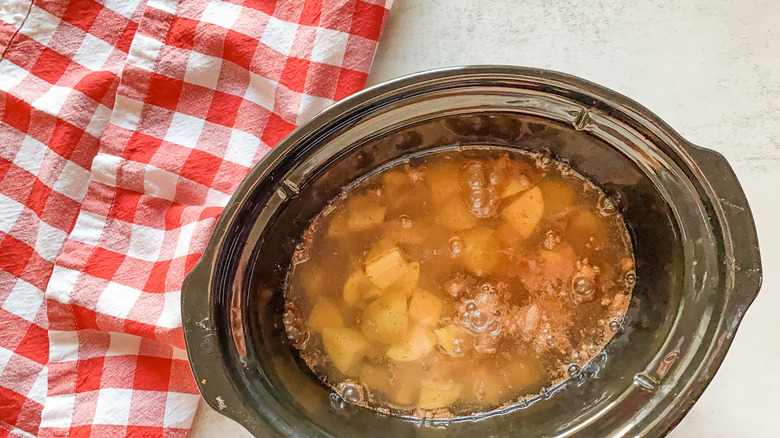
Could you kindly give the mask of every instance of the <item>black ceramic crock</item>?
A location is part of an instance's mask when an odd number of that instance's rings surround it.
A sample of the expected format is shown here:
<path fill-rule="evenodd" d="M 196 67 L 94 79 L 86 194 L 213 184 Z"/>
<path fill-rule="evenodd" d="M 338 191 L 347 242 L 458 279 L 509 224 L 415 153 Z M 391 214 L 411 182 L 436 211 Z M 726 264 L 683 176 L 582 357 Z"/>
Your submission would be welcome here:
<path fill-rule="evenodd" d="M 221 217 L 203 257 L 184 282 L 182 293 L 182 317 L 190 363 L 202 395 L 210 406 L 262 437 L 539 437 L 662 436 L 676 425 L 703 392 L 725 356 L 741 320 L 760 288 L 761 270 L 757 237 L 749 206 L 732 169 L 720 154 L 690 144 L 644 107 L 610 90 L 572 76 L 543 70 L 503 66 L 483 66 L 446 69 L 412 75 L 373 87 L 337 103 L 290 134 L 256 165 L 239 187 Z M 566 162 L 618 199 L 633 241 L 637 263 L 637 283 L 623 330 L 584 368 L 581 378 L 567 381 L 533 402 L 478 418 L 416 422 L 360 408 L 345 409 L 299 360 L 285 338 L 281 320 L 285 277 L 294 247 L 311 218 L 348 183 L 394 159 L 436 148 L 469 148 L 475 145 L 541 151 Z"/>

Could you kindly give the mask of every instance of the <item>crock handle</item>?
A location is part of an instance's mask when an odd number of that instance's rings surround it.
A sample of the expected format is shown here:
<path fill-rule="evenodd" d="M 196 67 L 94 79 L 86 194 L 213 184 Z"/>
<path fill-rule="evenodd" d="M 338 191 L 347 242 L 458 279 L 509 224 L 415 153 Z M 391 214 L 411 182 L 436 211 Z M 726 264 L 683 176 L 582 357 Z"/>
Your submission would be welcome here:
<path fill-rule="evenodd" d="M 700 170 L 705 176 L 717 197 L 711 201 L 719 204 L 723 213 L 724 238 L 729 239 L 734 259 L 725 261 L 733 263 L 734 269 L 733 299 L 728 300 L 727 311 L 733 322 L 738 324 L 747 309 L 759 292 L 762 280 L 762 269 L 757 234 L 753 217 L 746 197 L 736 175 L 724 156 L 715 151 L 687 143 L 686 150 L 694 159 Z"/>
<path fill-rule="evenodd" d="M 182 286 L 182 322 L 190 366 L 201 394 L 212 409 L 240 423 L 256 436 L 276 436 L 268 431 L 244 405 L 243 398 L 221 360 L 222 352 L 218 343 L 218 332 L 215 327 L 211 309 L 209 264 L 213 262 L 207 252 L 186 277 Z"/>

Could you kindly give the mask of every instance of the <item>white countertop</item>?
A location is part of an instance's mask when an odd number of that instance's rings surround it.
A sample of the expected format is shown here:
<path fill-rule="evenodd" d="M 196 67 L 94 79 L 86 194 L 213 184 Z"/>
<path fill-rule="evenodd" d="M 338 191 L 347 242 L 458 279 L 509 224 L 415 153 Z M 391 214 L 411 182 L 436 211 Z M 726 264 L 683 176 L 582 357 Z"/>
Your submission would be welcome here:
<path fill-rule="evenodd" d="M 776 224 L 780 219 L 780 46 L 780 2 L 773 0 L 662 0 L 635 2 L 623 0 L 396 0 L 369 79 L 370 85 L 419 70 L 469 64 L 511 64 L 551 69 L 577 75 L 627 95 L 656 113 L 688 140 L 723 153 L 735 169 L 750 202 L 758 229 L 764 269 L 764 288 L 749 311 L 720 370 L 696 406 L 669 436 L 673 438 L 778 437 L 775 424 L 780 406 L 780 382 L 774 365 L 780 364 L 780 340 L 773 335 L 780 333 L 780 299 L 775 292 L 780 286 L 780 232 Z M 191 438 L 220 436 L 250 437 L 248 431 L 204 407 L 197 415 Z"/>

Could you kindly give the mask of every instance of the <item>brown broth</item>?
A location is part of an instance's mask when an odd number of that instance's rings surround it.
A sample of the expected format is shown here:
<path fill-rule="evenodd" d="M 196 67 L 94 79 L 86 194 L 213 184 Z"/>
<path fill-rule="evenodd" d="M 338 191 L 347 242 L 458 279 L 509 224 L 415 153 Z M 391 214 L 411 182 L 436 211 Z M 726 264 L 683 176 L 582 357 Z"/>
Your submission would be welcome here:
<path fill-rule="evenodd" d="M 613 336 L 627 310 L 635 280 L 634 260 L 628 232 L 614 201 L 592 183 L 563 164 L 538 154 L 484 150 L 467 155 L 454 151 L 432 153 L 405 163 L 390 164 L 349 187 L 310 223 L 294 255 L 286 293 L 285 329 L 305 362 L 322 381 L 340 393 L 345 400 L 386 412 L 422 417 L 471 415 L 516 403 L 579 373 L 582 366 L 597 354 Z"/>

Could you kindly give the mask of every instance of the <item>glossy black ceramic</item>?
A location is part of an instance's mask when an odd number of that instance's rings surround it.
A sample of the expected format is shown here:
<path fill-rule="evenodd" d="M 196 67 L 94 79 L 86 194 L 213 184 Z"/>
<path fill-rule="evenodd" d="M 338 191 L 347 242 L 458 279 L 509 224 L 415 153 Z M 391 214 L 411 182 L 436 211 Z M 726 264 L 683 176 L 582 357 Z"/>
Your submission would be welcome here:
<path fill-rule="evenodd" d="M 191 367 L 207 404 L 262 437 L 470 437 L 511 436 L 546 437 L 661 436 L 677 424 L 705 389 L 725 356 L 741 319 L 758 292 L 761 280 L 760 258 L 754 224 L 747 201 L 729 164 L 718 153 L 691 145 L 644 107 L 614 92 L 578 78 L 549 71 L 503 66 L 448 68 L 409 76 L 365 90 L 336 104 L 290 134 L 255 167 L 239 187 L 219 221 L 203 258 L 186 278 L 182 293 L 183 322 Z M 295 244 L 312 217 L 348 183 L 390 161 L 435 148 L 469 148 L 477 145 L 542 151 L 566 162 L 617 198 L 631 233 L 637 261 L 637 283 L 624 327 L 607 348 L 585 367 L 579 379 L 567 381 L 533 402 L 487 416 L 419 423 L 361 408 L 344 409 L 298 359 L 284 336 L 281 320 L 285 276 Z"/>

